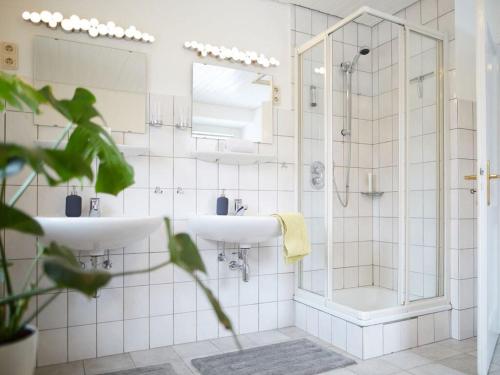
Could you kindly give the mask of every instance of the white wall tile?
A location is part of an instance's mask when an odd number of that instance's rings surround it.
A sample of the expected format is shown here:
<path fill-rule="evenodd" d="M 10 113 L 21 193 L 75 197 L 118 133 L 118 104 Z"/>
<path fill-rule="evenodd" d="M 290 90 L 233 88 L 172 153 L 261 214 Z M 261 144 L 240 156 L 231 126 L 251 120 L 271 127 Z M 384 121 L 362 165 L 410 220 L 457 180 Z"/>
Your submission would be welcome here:
<path fill-rule="evenodd" d="M 174 283 L 174 311 L 177 315 L 177 313 L 184 313 L 194 311 L 196 310 L 196 286 L 194 282 L 184 282 L 180 283 Z"/>
<path fill-rule="evenodd" d="M 150 297 L 150 308 L 149 312 L 150 316 L 169 315 L 173 314 L 173 284 L 161 284 L 159 285 L 150 285 L 149 289 Z"/>
<path fill-rule="evenodd" d="M 124 351 L 127 352 L 148 349 L 149 345 L 149 318 L 139 318 L 141 319 L 124 320 Z"/>
<path fill-rule="evenodd" d="M 196 312 L 188 312 L 190 313 L 174 314 L 174 344 L 180 344 L 195 341 L 196 339 Z"/>
<path fill-rule="evenodd" d="M 68 292 L 68 325 L 70 326 L 83 325 L 87 324 L 96 323 L 96 298 L 90 298 L 79 293 L 75 292 Z"/>
<path fill-rule="evenodd" d="M 255 332 L 259 330 L 259 304 L 254 304 L 252 305 L 244 305 L 240 306 L 239 311 L 240 316 L 239 322 L 240 334 Z"/>
<path fill-rule="evenodd" d="M 286 301 L 278 301 L 278 328 L 281 328 L 293 326 L 295 317 L 294 300 L 288 300 Z"/>
<path fill-rule="evenodd" d="M 259 331 L 269 330 L 276 329 L 278 324 L 277 319 L 277 302 L 272 302 L 270 303 L 265 303 L 259 304 Z"/>
<path fill-rule="evenodd" d="M 147 317 L 149 313 L 149 286 L 138 286 L 136 287 L 128 287 L 124 288 L 124 319 L 132 319 L 144 317 Z"/>
<path fill-rule="evenodd" d="M 351 323 L 347 322 L 347 342 L 346 351 L 351 354 L 361 358 L 363 355 L 363 329 L 360 327 Z"/>
<path fill-rule="evenodd" d="M 96 345 L 96 327 L 95 323 L 90 325 L 86 325 L 68 328 L 68 360 L 73 361 L 96 357 L 97 350 Z"/>
<path fill-rule="evenodd" d="M 150 347 L 153 348 L 171 345 L 173 344 L 173 315 L 168 315 L 166 316 L 157 316 L 149 318 L 150 324 Z"/>
<path fill-rule="evenodd" d="M 105 356 L 122 353 L 123 351 L 123 337 L 124 325 L 123 321 L 113 321 L 115 322 L 99 323 L 97 325 L 97 357 Z"/>
<path fill-rule="evenodd" d="M 379 324 L 379 325 L 368 326 L 363 328 L 363 354 L 362 352 L 363 359 L 366 359 L 376 357 L 383 355 L 383 325 Z"/>
<path fill-rule="evenodd" d="M 432 343 L 435 341 L 434 334 L 435 330 L 434 325 L 434 314 L 427 314 L 429 315 L 418 316 L 418 345 L 424 345 Z"/>
<path fill-rule="evenodd" d="M 37 349 L 37 366 L 43 366 L 67 361 L 67 354 L 68 350 L 67 343 L 67 328 L 60 328 L 62 329 L 45 330 L 39 332 L 39 339 Z"/>

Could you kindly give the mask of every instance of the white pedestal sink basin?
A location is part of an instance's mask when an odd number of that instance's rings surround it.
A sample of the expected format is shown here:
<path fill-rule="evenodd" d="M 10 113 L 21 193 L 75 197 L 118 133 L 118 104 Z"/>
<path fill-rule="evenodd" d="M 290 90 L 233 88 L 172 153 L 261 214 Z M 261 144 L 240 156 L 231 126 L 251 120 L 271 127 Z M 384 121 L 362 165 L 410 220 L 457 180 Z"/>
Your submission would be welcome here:
<path fill-rule="evenodd" d="M 200 237 L 209 240 L 240 244 L 240 247 L 250 247 L 250 244 L 264 242 L 281 235 L 281 228 L 280 224 L 276 218 L 271 216 L 238 216 L 206 215 L 200 215 L 190 219 L 189 224 L 191 229 Z"/>
<path fill-rule="evenodd" d="M 35 217 L 44 230 L 44 236 L 40 237 L 40 241 L 46 245 L 53 241 L 77 251 L 87 251 L 91 255 L 100 255 L 106 250 L 121 248 L 131 243 L 138 241 L 147 237 L 163 224 L 163 217 Z"/>

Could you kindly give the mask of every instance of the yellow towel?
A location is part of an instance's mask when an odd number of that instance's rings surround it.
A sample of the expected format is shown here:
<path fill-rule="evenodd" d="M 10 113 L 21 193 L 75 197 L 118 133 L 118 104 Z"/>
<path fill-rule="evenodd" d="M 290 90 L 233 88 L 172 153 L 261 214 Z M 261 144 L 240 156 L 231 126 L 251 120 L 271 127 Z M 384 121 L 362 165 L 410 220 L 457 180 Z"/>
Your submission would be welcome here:
<path fill-rule="evenodd" d="M 294 263 L 298 261 L 310 253 L 311 250 L 304 218 L 302 214 L 298 213 L 280 213 L 271 215 L 276 217 L 280 222 L 282 228 L 283 238 L 283 249 L 285 261 L 287 264 Z"/>

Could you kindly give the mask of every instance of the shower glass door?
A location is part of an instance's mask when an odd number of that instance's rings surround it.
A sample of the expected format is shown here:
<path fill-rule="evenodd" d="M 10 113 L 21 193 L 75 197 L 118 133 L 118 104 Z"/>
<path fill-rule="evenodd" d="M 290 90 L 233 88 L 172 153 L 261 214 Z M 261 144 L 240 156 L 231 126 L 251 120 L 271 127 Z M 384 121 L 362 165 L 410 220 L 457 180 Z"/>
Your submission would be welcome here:
<path fill-rule="evenodd" d="M 442 42 L 411 30 L 407 30 L 407 104 L 408 118 L 406 124 L 406 173 L 407 195 L 406 193 L 407 263 L 407 301 L 413 301 L 443 295 L 443 228 L 442 224 L 443 212 L 443 125 L 444 121 L 443 116 L 443 49 Z"/>
<path fill-rule="evenodd" d="M 321 41 L 299 55 L 299 76 L 296 81 L 302 86 L 299 92 L 298 103 L 299 110 L 302 115 L 299 119 L 299 164 L 303 170 L 299 182 L 299 208 L 305 217 L 312 248 L 311 254 L 303 259 L 299 266 L 300 273 L 299 282 L 300 288 L 318 295 L 325 296 L 326 291 L 327 269 L 326 214 L 326 183 L 325 138 L 324 134 L 325 122 L 324 88 L 325 88 L 324 47 L 325 42 Z"/>

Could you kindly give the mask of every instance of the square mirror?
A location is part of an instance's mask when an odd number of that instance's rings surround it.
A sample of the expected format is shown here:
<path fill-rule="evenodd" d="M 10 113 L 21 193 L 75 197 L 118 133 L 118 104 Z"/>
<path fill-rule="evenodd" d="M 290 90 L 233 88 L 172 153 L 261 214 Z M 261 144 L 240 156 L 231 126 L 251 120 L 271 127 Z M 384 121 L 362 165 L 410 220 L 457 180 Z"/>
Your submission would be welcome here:
<path fill-rule="evenodd" d="M 91 91 L 96 96 L 96 107 L 102 115 L 106 122 L 106 126 L 115 131 L 139 133 L 145 133 L 146 119 L 147 87 L 147 72 L 146 55 L 142 53 L 90 44 L 51 38 L 38 36 L 34 40 L 34 86 L 40 88 L 47 85 L 51 86 L 55 96 L 59 98 L 71 98 L 77 87 L 83 87 Z M 43 113 L 36 115 L 34 121 L 36 125 L 57 126 L 65 127 L 67 121 L 55 111 L 45 106 Z"/>
<path fill-rule="evenodd" d="M 199 137 L 222 139 L 236 138 L 261 143 L 272 143 L 273 126 L 272 121 L 272 77 L 266 74 L 206 64 L 196 63 L 193 66 L 192 119 L 192 136 Z"/>

